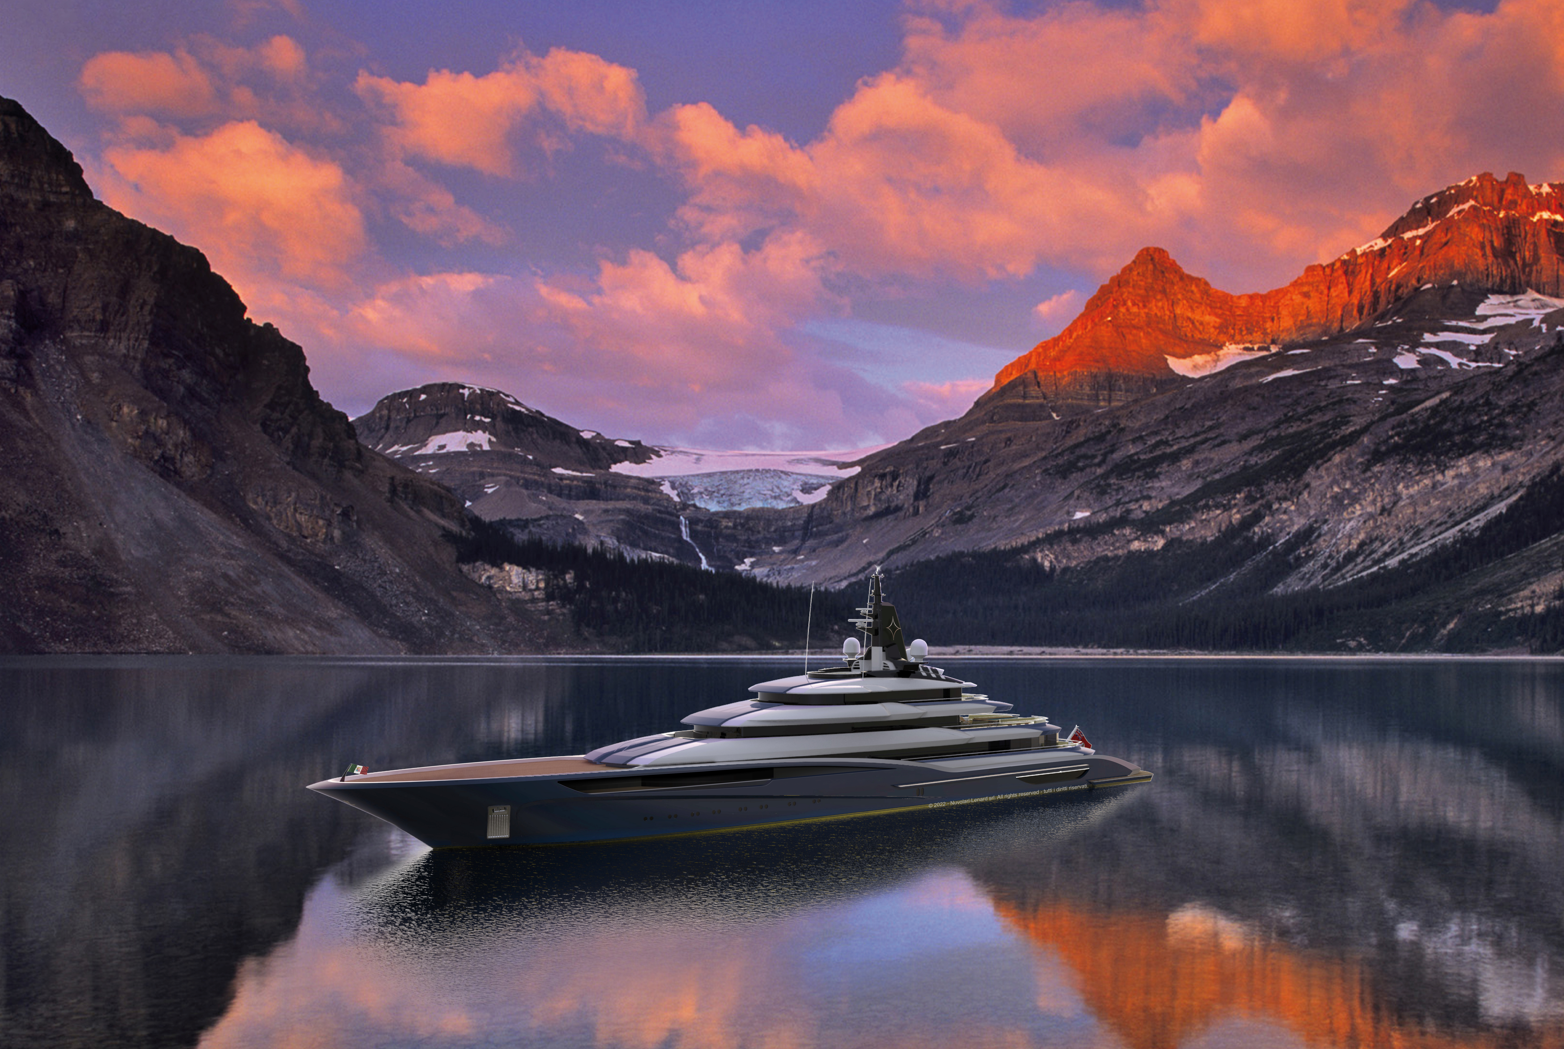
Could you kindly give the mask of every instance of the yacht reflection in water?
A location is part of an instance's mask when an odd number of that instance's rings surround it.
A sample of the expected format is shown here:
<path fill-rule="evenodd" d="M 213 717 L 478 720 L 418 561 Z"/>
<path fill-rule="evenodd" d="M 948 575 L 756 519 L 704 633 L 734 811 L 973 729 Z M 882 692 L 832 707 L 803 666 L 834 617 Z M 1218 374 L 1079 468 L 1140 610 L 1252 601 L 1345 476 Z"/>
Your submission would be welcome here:
<path fill-rule="evenodd" d="M 341 1025 L 340 1038 L 461 1044 L 463 1035 L 506 1029 L 522 1044 L 628 1046 L 966 1046 L 1121 1045 L 1136 1049 L 1209 1045 L 1459 1047 L 1564 1046 L 1564 963 L 1551 870 L 1558 859 L 1559 824 L 1499 770 L 1471 769 L 1482 757 L 1436 742 L 1395 738 L 1343 761 L 1284 739 L 1236 755 L 1209 741 L 1181 747 L 1156 789 L 1114 799 L 1077 798 L 1044 808 L 1008 802 L 989 812 L 906 813 L 867 824 L 762 829 L 740 838 L 630 843 L 517 853 L 433 852 L 318 894 L 310 908 L 353 932 L 329 946 L 247 971 L 231 1013 L 207 1036 L 211 1047 L 289 1041 L 273 1002 L 286 999 L 299 1026 Z M 1483 890 L 1510 877 L 1533 888 L 1523 896 Z M 1459 758 L 1473 775 L 1452 780 L 1448 763 Z M 1374 776 L 1347 767 L 1374 757 Z M 1503 809 L 1503 824 L 1477 817 Z"/>
<path fill-rule="evenodd" d="M 1564 1047 L 1564 665 L 1549 662 L 981 661 L 960 667 L 1005 695 L 1067 697 L 1118 750 L 1159 777 L 1136 792 L 1079 792 L 1042 806 L 1028 799 L 709 836 L 537 849 L 426 851 L 395 831 L 296 789 L 349 755 L 382 768 L 410 753 L 453 762 L 578 751 L 590 741 L 653 731 L 689 710 L 681 683 L 707 694 L 739 691 L 752 679 L 742 663 L 652 660 L 452 663 L 235 662 L 0 666 L 1 1045 L 26 1049 L 90 1044 L 230 1047 L 268 1045 L 710 1047 L 1040 1046 L 1211 1049 L 1216 1046 Z"/>

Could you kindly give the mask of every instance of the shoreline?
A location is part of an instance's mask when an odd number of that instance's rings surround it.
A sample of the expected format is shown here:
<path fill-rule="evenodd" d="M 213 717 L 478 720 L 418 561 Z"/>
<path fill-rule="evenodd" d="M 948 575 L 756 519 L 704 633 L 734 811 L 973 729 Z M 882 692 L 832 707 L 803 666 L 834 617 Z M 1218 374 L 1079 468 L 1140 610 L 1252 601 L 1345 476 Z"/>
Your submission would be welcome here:
<path fill-rule="evenodd" d="M 781 651 L 642 653 L 566 652 L 534 653 L 208 653 L 0 653 L 0 667 L 27 665 L 64 665 L 81 662 L 145 665 L 164 661 L 213 662 L 278 660 L 339 665 L 364 664 L 416 664 L 422 662 L 492 664 L 563 661 L 710 660 L 776 663 L 797 661 L 802 669 L 804 650 Z M 1046 646 L 993 645 L 931 646 L 927 660 L 934 662 L 957 660 L 1109 660 L 1378 661 L 1564 661 L 1564 654 L 1534 654 L 1511 651 L 1476 653 L 1408 652 L 1266 652 L 1104 649 Z M 808 656 L 810 666 L 817 669 L 837 663 L 837 653 L 813 651 Z"/>

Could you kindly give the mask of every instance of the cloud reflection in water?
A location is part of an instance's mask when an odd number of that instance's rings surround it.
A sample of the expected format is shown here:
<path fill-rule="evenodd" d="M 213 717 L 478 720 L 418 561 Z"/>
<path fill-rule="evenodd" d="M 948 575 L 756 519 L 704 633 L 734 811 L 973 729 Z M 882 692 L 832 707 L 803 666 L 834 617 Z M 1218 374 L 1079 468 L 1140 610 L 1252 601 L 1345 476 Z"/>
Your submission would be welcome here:
<path fill-rule="evenodd" d="M 326 880 L 312 893 L 297 940 L 243 969 L 233 1009 L 203 1040 L 203 1046 L 378 1044 L 520 1044 L 724 1049 L 728 1047 L 1125 1046 L 1135 1049 L 1226 1045 L 1480 1047 L 1515 1044 L 1564 1045 L 1564 1026 L 1556 1016 L 1522 1027 L 1432 1021 L 1385 991 L 1386 976 L 1361 949 L 1299 945 L 1298 928 L 1239 916 L 1198 900 L 1198 884 L 1141 885 L 1108 840 L 1154 839 L 1173 811 L 1199 802 L 1174 783 L 1161 798 L 1145 792 L 1036 805 L 1006 804 L 749 833 L 577 848 L 422 853 L 358 880 Z M 1160 889 L 1186 903 L 1148 907 Z"/>

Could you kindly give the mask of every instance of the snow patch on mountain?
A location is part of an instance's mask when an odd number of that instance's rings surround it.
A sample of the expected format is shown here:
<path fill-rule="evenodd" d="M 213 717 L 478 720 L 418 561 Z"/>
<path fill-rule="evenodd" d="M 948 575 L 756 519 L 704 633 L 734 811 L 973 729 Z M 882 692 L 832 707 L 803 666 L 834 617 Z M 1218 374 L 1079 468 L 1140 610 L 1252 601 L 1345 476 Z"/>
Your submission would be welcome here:
<path fill-rule="evenodd" d="M 489 433 L 482 431 L 460 431 L 432 436 L 424 444 L 410 454 L 419 455 L 484 450 L 490 450 L 493 438 Z M 401 448 L 390 450 L 395 455 Z"/>
<path fill-rule="evenodd" d="M 1447 342 L 1456 342 L 1471 346 L 1483 346 L 1490 340 L 1491 336 L 1485 333 L 1448 332 L 1426 332 L 1422 337 L 1423 343 L 1436 344 Z M 1432 352 L 1421 348 L 1425 352 Z"/>
<path fill-rule="evenodd" d="M 1187 378 L 1199 378 L 1214 374 L 1242 361 L 1271 355 L 1280 349 L 1276 345 L 1259 346 L 1248 344 L 1228 344 L 1211 353 L 1183 357 L 1165 356 L 1169 368 L 1178 374 Z"/>
<path fill-rule="evenodd" d="M 817 502 L 828 494 L 832 483 L 820 476 L 777 470 L 734 470 L 661 478 L 662 490 L 677 501 L 702 507 L 709 510 L 733 510 L 765 507 L 780 508 Z"/>
<path fill-rule="evenodd" d="M 1304 368 L 1302 369 L 1284 369 L 1276 372 L 1260 380 L 1262 384 L 1278 379 L 1299 375 L 1318 370 L 1317 368 Z"/>
<path fill-rule="evenodd" d="M 1475 362 L 1459 357 L 1452 353 L 1435 348 L 1425 347 L 1419 347 L 1417 353 L 1433 356 L 1445 361 L 1449 367 L 1459 369 L 1470 369 L 1502 366 L 1497 362 Z"/>
<path fill-rule="evenodd" d="M 888 446 L 881 445 L 842 451 L 789 451 L 719 450 L 660 447 L 651 448 L 654 457 L 643 463 L 623 462 L 612 465 L 612 471 L 660 481 L 663 492 L 676 501 L 696 505 L 709 510 L 730 510 L 766 507 L 777 508 L 811 504 L 826 498 L 832 481 L 854 476 L 860 468 L 849 464 Z"/>
<path fill-rule="evenodd" d="M 859 468 L 848 464 L 890 446 L 878 445 L 845 451 L 802 451 L 708 450 L 671 447 L 653 447 L 653 458 L 643 463 L 618 462 L 611 468 L 616 472 L 651 478 L 676 477 L 723 472 L 767 470 L 842 478 L 854 476 Z"/>
<path fill-rule="evenodd" d="M 1530 319 L 1535 327 L 1544 315 L 1564 308 L 1564 299 L 1554 298 L 1531 291 L 1518 295 L 1506 295 L 1492 294 L 1476 307 L 1476 313 L 1482 320 L 1473 322 L 1470 326 L 1484 329 L 1502 326 Z"/>

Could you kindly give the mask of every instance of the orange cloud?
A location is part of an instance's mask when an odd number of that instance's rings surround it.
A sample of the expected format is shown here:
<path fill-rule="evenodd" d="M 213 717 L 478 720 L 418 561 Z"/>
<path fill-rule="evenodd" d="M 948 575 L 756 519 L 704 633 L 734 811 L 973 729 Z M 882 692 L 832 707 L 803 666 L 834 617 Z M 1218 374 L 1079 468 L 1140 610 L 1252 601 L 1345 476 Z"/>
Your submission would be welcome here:
<path fill-rule="evenodd" d="M 1413 199 L 1482 169 L 1564 177 L 1564 5 L 1555 0 L 1503 0 L 1491 11 L 1448 11 L 1412 0 L 1155 0 L 1129 6 L 1081 0 L 1018 13 L 1005 4 L 929 1 L 904 18 L 904 53 L 895 67 L 861 79 L 812 141 L 796 142 L 766 126 L 738 124 L 699 100 L 649 115 L 637 71 L 581 50 L 515 51 L 489 73 L 436 69 L 416 83 L 349 68 L 347 100 L 328 91 L 331 64 L 284 35 L 243 48 L 195 37 L 166 52 L 106 52 L 83 66 L 82 97 L 116 123 L 101 163 L 107 200 L 202 247 L 269 317 L 298 319 L 297 339 L 347 359 L 381 350 L 434 369 L 476 369 L 500 386 L 537 372 L 552 377 L 563 411 L 619 412 L 662 433 L 689 432 L 718 410 L 775 445 L 797 412 L 845 435 L 844 372 L 793 327 L 842 310 L 844 289 L 894 290 L 1022 279 L 1044 267 L 1106 276 L 1148 243 L 1166 247 L 1189 269 L 1234 292 L 1274 286 L 1376 234 Z M 585 135 L 610 139 L 617 154 L 674 176 L 682 189 L 666 242 L 615 245 L 590 272 L 561 272 L 548 259 L 526 258 L 478 286 L 396 265 L 378 253 L 371 232 L 387 218 L 443 245 L 521 243 L 493 212 L 441 182 L 437 164 L 503 178 L 548 170 L 541 160 Z M 960 409 L 960 387 L 881 389 L 880 419 Z M 1066 320 L 1078 302 L 1066 292 L 1032 309 L 1033 325 Z M 473 256 L 429 269 L 477 270 Z"/>
<path fill-rule="evenodd" d="M 277 35 L 250 48 L 230 46 L 210 37 L 197 37 L 171 52 L 104 52 L 85 62 L 78 83 L 84 98 L 93 108 L 127 117 L 150 116 L 173 121 L 253 119 L 300 129 L 340 129 L 340 125 L 317 104 L 303 99 L 310 86 L 307 57 L 301 44 L 286 35 Z"/>
<path fill-rule="evenodd" d="M 1441 12 L 1402 0 L 1333 0 L 1317 5 L 1229 0 L 1168 0 L 1135 11 L 1077 2 L 1022 17 L 981 2 L 907 21 L 906 54 L 898 68 L 865 80 L 836 110 L 823 136 L 800 147 L 758 127 L 740 131 L 709 106 L 681 106 L 658 119 L 660 155 L 684 176 L 691 198 L 680 215 L 691 232 L 713 241 L 783 224 L 808 233 L 849 270 L 870 277 L 985 280 L 1024 275 L 1042 264 L 1110 273 L 1147 243 L 1166 245 L 1188 266 L 1239 290 L 1273 285 L 1370 237 L 1417 196 L 1481 170 L 1525 170 L 1551 179 L 1564 168 L 1564 14 L 1553 0 L 1509 0 L 1491 13 Z"/>
<path fill-rule="evenodd" d="M 541 59 L 529 57 L 526 63 L 549 109 L 560 116 L 570 130 L 633 139 L 646 117 L 644 96 L 635 70 L 608 62 L 596 55 L 554 47 Z"/>
<path fill-rule="evenodd" d="M 1077 214 L 1103 211 L 1112 195 L 1063 171 L 1022 156 L 998 128 L 937 104 L 915 79 L 892 73 L 865 83 L 834 113 L 824 137 L 801 149 L 755 127 L 740 133 L 708 107 L 683 107 L 672 117 L 664 149 L 678 160 L 691 191 L 691 201 L 680 213 L 690 227 L 705 237 L 739 236 L 784 218 L 802 228 L 851 269 L 872 276 L 903 273 L 925 278 L 944 276 L 970 280 L 1020 276 L 1032 271 Z"/>
<path fill-rule="evenodd" d="M 364 179 L 385 202 L 388 211 L 405 226 L 448 247 L 462 242 L 475 240 L 492 245 L 504 244 L 509 238 L 504 228 L 486 219 L 475 211 L 457 202 L 454 194 L 444 186 L 399 160 L 389 158 L 365 175 Z"/>
<path fill-rule="evenodd" d="M 1416 5 L 1415 0 L 1312 0 L 1304 5 L 1289 0 L 1173 0 L 1165 6 L 1179 24 L 1190 26 L 1195 42 L 1229 52 L 1252 55 L 1266 61 L 1313 62 L 1380 45 L 1404 30 L 1404 23 Z"/>
<path fill-rule="evenodd" d="M 137 53 L 108 52 L 93 56 L 83 67 L 79 81 L 83 96 L 91 107 L 109 112 L 145 114 L 152 113 L 186 117 L 206 115 L 217 110 L 217 94 L 210 79 L 198 60 L 184 49 L 174 53 L 156 52 Z"/>
<path fill-rule="evenodd" d="M 103 155 L 107 180 L 101 188 L 106 203 L 148 221 L 205 250 L 216 269 L 239 285 L 268 280 L 307 282 L 326 288 L 345 286 L 350 265 L 367 249 L 366 233 L 345 172 L 337 164 L 311 155 L 252 121 L 226 123 L 204 137 L 172 133 L 166 145 L 121 144 L 108 148 Z"/>
<path fill-rule="evenodd" d="M 89 104 L 120 117 L 109 172 L 123 177 L 135 168 L 135 187 L 115 186 L 116 200 L 147 215 L 182 217 L 175 229 L 214 256 L 228 259 L 225 272 L 275 301 L 296 300 L 304 289 L 269 289 L 259 275 L 269 269 L 295 280 L 330 269 L 328 253 L 345 250 L 347 262 L 366 250 L 358 210 L 367 207 L 373 215 L 387 214 L 411 229 L 447 246 L 473 240 L 496 245 L 508 239 L 504 229 L 456 201 L 454 193 L 394 157 L 342 146 L 338 136 L 352 121 L 323 100 L 303 46 L 289 36 L 275 35 L 251 47 L 232 46 L 202 35 L 172 52 L 103 53 L 86 62 L 78 84 Z M 231 159 L 242 155 L 247 162 L 226 171 L 220 163 L 202 163 L 185 178 L 154 155 L 209 156 L 225 152 Z M 215 227 L 230 232 L 236 224 L 250 226 L 252 234 L 228 251 L 212 241 L 194 240 Z M 329 145 L 306 151 L 292 144 L 281 149 L 281 128 L 291 128 L 298 139 L 325 138 Z M 255 172 L 268 176 L 281 166 L 278 193 L 267 194 Z M 281 247 L 289 252 L 268 262 L 238 257 Z M 240 218 L 249 202 L 264 198 L 266 206 L 248 223 Z M 288 218 L 308 216 L 307 227 L 292 237 L 284 227 Z M 239 204 L 214 223 L 213 200 Z M 321 250 L 312 252 L 308 239 L 325 232 Z M 322 193 L 317 203 L 283 195 Z M 179 200 L 195 184 L 198 200 Z M 221 125 L 252 125 L 244 134 Z M 345 163 L 357 169 L 350 178 Z"/>
<path fill-rule="evenodd" d="M 953 29 L 942 19 L 913 17 L 908 20 L 901 73 L 917 82 L 935 103 L 998 128 L 1025 154 L 1063 159 L 1104 139 L 1141 134 L 1170 108 L 1203 100 L 1201 69 L 1186 34 L 1175 29 L 1156 6 L 1140 11 L 1101 7 L 1090 2 L 1056 6 L 1030 17 L 1012 17 L 993 4 L 973 4 Z"/>
<path fill-rule="evenodd" d="M 392 120 L 385 132 L 390 141 L 407 154 L 500 177 L 516 176 L 520 164 L 513 141 L 518 129 L 544 110 L 561 120 L 568 130 L 633 138 L 645 116 L 644 100 L 635 72 L 594 55 L 555 48 L 542 58 L 526 53 L 484 76 L 433 69 L 419 85 L 361 72 L 355 83 L 356 92 L 368 103 L 379 106 Z"/>
<path fill-rule="evenodd" d="M 508 139 L 514 126 L 538 104 L 538 93 L 530 77 L 520 70 L 503 70 L 483 76 L 439 70 L 430 72 L 422 86 L 361 73 L 354 86 L 363 99 L 379 102 L 389 110 L 395 123 L 386 131 L 390 139 L 409 153 L 453 166 L 467 166 L 487 174 L 504 177 L 513 174 L 515 165 Z"/>

